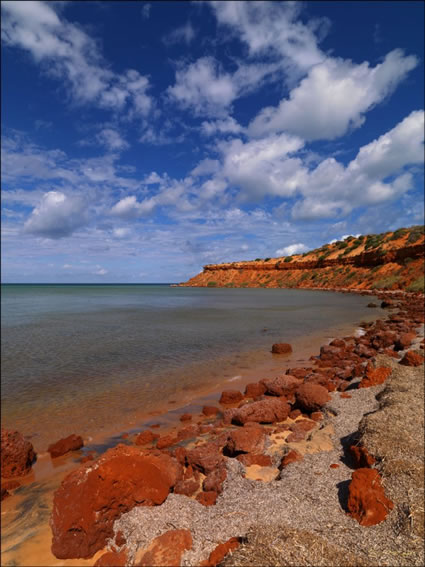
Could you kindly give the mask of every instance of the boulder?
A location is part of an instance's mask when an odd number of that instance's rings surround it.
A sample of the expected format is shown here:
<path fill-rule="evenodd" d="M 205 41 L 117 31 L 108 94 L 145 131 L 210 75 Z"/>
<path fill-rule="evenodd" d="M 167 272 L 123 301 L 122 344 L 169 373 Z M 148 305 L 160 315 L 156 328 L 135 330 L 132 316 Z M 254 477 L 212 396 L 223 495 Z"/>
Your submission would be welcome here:
<path fill-rule="evenodd" d="M 336 338 L 337 339 L 333 339 L 330 343 L 329 342 L 330 346 L 341 348 L 345 348 L 346 344 L 344 341 L 344 340 Z"/>
<path fill-rule="evenodd" d="M 419 366 L 423 364 L 424 362 L 424 357 L 417 352 L 410 350 L 411 351 L 407 351 L 405 355 L 399 363 L 399 364 L 407 366 Z"/>
<path fill-rule="evenodd" d="M 152 442 L 159 438 L 159 434 L 154 434 L 153 432 L 149 430 L 145 430 L 136 436 L 134 441 L 136 445 L 144 445 Z"/>
<path fill-rule="evenodd" d="M 349 485 L 349 493 L 347 506 L 349 515 L 355 519 L 363 526 L 371 526 L 384 521 L 389 511 L 393 509 L 393 504 L 390 500 L 386 498 L 384 490 L 381 484 L 380 475 L 376 469 L 366 468 L 359 468 L 352 473 L 352 479 Z"/>
<path fill-rule="evenodd" d="M 1 476 L 5 478 L 21 476 L 29 473 L 36 456 L 33 445 L 27 440 L 18 431 L 1 428 Z"/>
<path fill-rule="evenodd" d="M 292 347 L 290 344 L 286 343 L 276 343 L 272 345 L 272 350 L 270 351 L 274 354 L 288 354 L 292 352 Z"/>
<path fill-rule="evenodd" d="M 250 403 L 236 410 L 232 414 L 232 420 L 234 423 L 242 425 L 249 422 L 266 423 L 272 423 L 285 420 L 288 416 L 291 409 L 289 404 L 285 401 L 279 398 L 272 398 Z"/>
<path fill-rule="evenodd" d="M 293 393 L 303 382 L 303 380 L 290 375 L 284 375 L 277 377 L 273 378 L 269 378 L 261 380 L 261 384 L 263 384 L 266 390 L 266 393 L 270 395 L 277 396 L 287 395 Z"/>
<path fill-rule="evenodd" d="M 299 387 L 295 393 L 296 401 L 302 410 L 310 413 L 321 409 L 330 399 L 327 388 L 324 387 L 318 384 L 304 383 Z"/>
<path fill-rule="evenodd" d="M 348 447 L 348 454 L 350 455 L 353 468 L 371 468 L 375 462 L 375 458 L 371 455 L 369 453 L 365 446 L 357 445 L 352 445 Z"/>
<path fill-rule="evenodd" d="M 94 463 L 87 463 L 66 476 L 54 494 L 52 515 L 50 521 L 53 536 L 52 545 L 52 553 L 59 559 L 78 558 L 88 558 L 105 546 L 107 540 L 113 536 L 113 523 L 120 516 L 134 507 L 142 505 L 151 506 L 162 504 L 170 492 L 182 475 L 182 466 L 172 457 L 155 450 L 143 451 L 136 447 L 120 445 L 107 451 Z"/>
<path fill-rule="evenodd" d="M 240 541 L 238 537 L 233 537 L 225 542 L 218 545 L 210 554 L 207 560 L 205 560 L 200 563 L 200 567 L 216 567 L 224 558 L 228 553 L 237 549 L 240 545 Z"/>
<path fill-rule="evenodd" d="M 224 404 L 232 404 L 240 402 L 243 398 L 243 396 L 241 392 L 237 390 L 225 390 L 227 391 L 223 391 L 220 398 L 219 403 Z"/>
<path fill-rule="evenodd" d="M 191 496 L 197 492 L 199 488 L 199 482 L 194 479 L 188 479 L 184 480 L 181 480 L 177 482 L 174 488 L 174 494 L 182 494 L 187 496 Z"/>
<path fill-rule="evenodd" d="M 188 465 L 190 465 L 194 468 L 207 475 L 220 465 L 224 459 L 221 453 L 218 445 L 210 442 L 199 446 L 187 451 L 186 458 Z"/>
<path fill-rule="evenodd" d="M 256 398 L 263 395 L 265 393 L 266 389 L 266 388 L 262 382 L 259 382 L 255 383 L 251 383 L 246 386 L 244 395 L 247 397 L 252 398 Z"/>
<path fill-rule="evenodd" d="M 230 432 L 225 447 L 226 455 L 235 456 L 240 453 L 260 453 L 263 451 L 265 443 L 265 434 L 262 428 L 258 426 L 254 426 L 246 427 L 246 426 L 241 429 L 235 430 Z"/>
<path fill-rule="evenodd" d="M 171 434 L 163 436 L 161 436 L 157 441 L 156 447 L 159 449 L 162 449 L 170 447 L 174 445 L 178 442 L 178 438 L 175 436 Z"/>
<path fill-rule="evenodd" d="M 411 346 L 412 343 L 416 336 L 414 333 L 402 333 L 395 342 L 394 349 L 396 351 L 404 350 Z"/>
<path fill-rule="evenodd" d="M 84 446 L 84 442 L 81 436 L 79 436 L 72 434 L 65 438 L 59 440 L 53 444 L 50 445 L 47 450 L 50 454 L 51 458 L 56 458 L 65 454 L 71 451 L 79 450 L 80 448 Z"/>
<path fill-rule="evenodd" d="M 137 553 L 136 565 L 146 567 L 180 567 L 182 556 L 184 552 L 191 549 L 193 544 L 191 532 L 187 530 L 170 530 L 153 540 L 147 549 Z"/>

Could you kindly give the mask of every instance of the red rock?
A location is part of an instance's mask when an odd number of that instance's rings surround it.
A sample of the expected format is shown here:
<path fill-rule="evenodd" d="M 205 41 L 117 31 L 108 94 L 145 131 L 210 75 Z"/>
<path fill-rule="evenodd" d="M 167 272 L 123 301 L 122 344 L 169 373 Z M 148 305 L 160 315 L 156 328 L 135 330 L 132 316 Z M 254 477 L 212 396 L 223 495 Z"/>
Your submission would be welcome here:
<path fill-rule="evenodd" d="M 233 417 L 236 413 L 237 413 L 238 409 L 234 408 L 230 409 L 226 409 L 223 413 L 223 425 L 227 425 L 231 424 Z"/>
<path fill-rule="evenodd" d="M 207 475 L 203 482 L 203 490 L 207 492 L 213 491 L 219 494 L 222 492 L 222 486 L 227 477 L 227 471 L 225 465 L 218 467 L 211 472 Z"/>
<path fill-rule="evenodd" d="M 55 443 L 50 445 L 47 450 L 50 454 L 51 458 L 56 458 L 65 454 L 68 452 L 77 450 L 84 446 L 84 442 L 81 436 L 79 436 L 72 434 L 65 438 L 61 439 Z"/>
<path fill-rule="evenodd" d="M 287 354 L 292 352 L 292 347 L 290 344 L 286 343 L 276 343 L 272 345 L 272 350 L 270 351 L 274 354 Z"/>
<path fill-rule="evenodd" d="M 201 493 L 197 495 L 196 500 L 200 503 L 205 506 L 208 506 L 215 505 L 218 495 L 216 492 L 212 491 L 207 491 L 209 492 L 201 492 Z"/>
<path fill-rule="evenodd" d="M 196 493 L 199 488 L 199 482 L 193 479 L 187 479 L 185 480 L 181 480 L 177 482 L 174 488 L 174 493 L 179 494 L 188 495 L 186 496 L 191 496 Z"/>
<path fill-rule="evenodd" d="M 187 530 L 170 530 L 153 540 L 147 549 L 142 554 L 136 566 L 147 567 L 179 567 L 181 564 L 181 560 L 184 552 L 191 549 L 193 544 L 191 532 Z"/>
<path fill-rule="evenodd" d="M 286 441 L 289 443 L 296 442 L 303 440 L 306 436 L 308 432 L 316 426 L 315 422 L 301 420 L 294 423 L 290 425 L 290 430 L 293 432 L 287 437 Z"/>
<path fill-rule="evenodd" d="M 282 459 L 279 468 L 280 469 L 287 467 L 290 464 L 294 462 L 300 461 L 304 458 L 301 454 L 294 450 L 290 450 Z"/>
<path fill-rule="evenodd" d="M 302 415 L 302 412 L 298 409 L 294 409 L 296 410 L 292 410 L 289 414 L 289 418 L 294 420 L 298 417 Z"/>
<path fill-rule="evenodd" d="M 349 399 L 352 397 L 351 395 L 345 392 L 341 392 L 343 393 L 340 393 L 340 398 Z"/>
<path fill-rule="evenodd" d="M 184 465 L 186 461 L 187 450 L 183 447 L 177 447 L 174 451 L 174 456 L 180 464 Z"/>
<path fill-rule="evenodd" d="M 287 395 L 295 392 L 298 387 L 303 383 L 303 380 L 290 375 L 284 375 L 279 377 L 264 379 L 260 382 L 265 386 L 267 394 L 277 396 Z"/>
<path fill-rule="evenodd" d="M 317 422 L 323 420 L 323 413 L 319 411 L 317 412 L 312 412 L 310 416 L 310 419 Z"/>
<path fill-rule="evenodd" d="M 260 396 L 264 394 L 266 390 L 266 387 L 260 382 L 256 382 L 258 383 L 253 383 L 247 384 L 246 388 L 245 389 L 245 396 L 251 398 L 255 398 Z"/>
<path fill-rule="evenodd" d="M 347 507 L 349 515 L 355 519 L 363 526 L 371 526 L 384 521 L 389 511 L 393 509 L 393 504 L 390 500 L 386 498 L 381 482 L 379 474 L 377 470 L 368 468 L 362 468 L 355 470 L 352 474 L 352 479 L 349 486 L 349 494 Z"/>
<path fill-rule="evenodd" d="M 406 353 L 402 359 L 399 363 L 400 364 L 407 366 L 414 366 L 414 367 L 422 365 L 424 362 L 424 357 L 418 353 L 411 350 L 406 352 Z"/>
<path fill-rule="evenodd" d="M 126 432 L 122 434 L 121 437 L 123 439 L 127 439 L 129 437 L 129 433 Z"/>
<path fill-rule="evenodd" d="M 392 346 L 396 342 L 397 338 L 397 333 L 390 331 L 382 331 L 376 333 L 372 338 L 371 342 L 371 346 L 377 349 L 381 349 L 386 348 Z"/>
<path fill-rule="evenodd" d="M 232 422 L 239 424 L 244 424 L 249 422 L 268 423 L 272 423 L 282 421 L 288 417 L 290 410 L 289 404 L 281 399 L 272 397 L 272 398 L 250 403 L 241 408 L 237 409 L 232 415 Z"/>
<path fill-rule="evenodd" d="M 199 567 L 216 567 L 224 558 L 228 553 L 235 550 L 239 547 L 240 543 L 239 538 L 233 537 L 227 541 L 218 545 L 211 553 L 208 559 L 201 562 Z"/>
<path fill-rule="evenodd" d="M 368 367 L 366 371 L 366 375 L 360 382 L 358 385 L 358 388 L 362 388 L 371 387 L 384 383 L 386 379 L 390 376 L 391 372 L 391 368 L 387 367 L 379 367 L 375 369 Z"/>
<path fill-rule="evenodd" d="M 87 462 L 95 460 L 94 459 L 94 454 L 92 453 L 88 453 L 79 460 L 80 463 L 82 464 Z"/>
<path fill-rule="evenodd" d="M 244 427 L 244 428 L 232 431 L 229 433 L 228 440 L 225 447 L 226 452 L 230 455 L 235 455 L 242 452 L 247 453 L 252 453 L 250 452 L 258 453 L 262 452 L 265 442 L 265 435 L 261 427 Z"/>
<path fill-rule="evenodd" d="M 206 416 L 212 416 L 217 415 L 217 414 L 219 411 L 219 409 L 213 406 L 204 406 L 202 410 L 202 413 Z"/>
<path fill-rule="evenodd" d="M 119 552 L 111 551 L 105 553 L 95 562 L 94 567 L 125 567 L 127 560 L 127 552 L 124 550 Z"/>
<path fill-rule="evenodd" d="M 343 340 L 339 339 L 336 338 L 330 342 L 330 346 L 338 347 L 341 348 L 345 348 L 346 344 Z"/>
<path fill-rule="evenodd" d="M 3 486 L 1 486 L 1 501 L 2 501 L 6 498 L 10 496 L 10 494 L 8 490 Z"/>
<path fill-rule="evenodd" d="M 340 465 L 335 463 L 334 463 L 330 465 L 330 468 L 335 469 L 340 467 Z"/>
<path fill-rule="evenodd" d="M 160 437 L 158 434 L 154 434 L 153 432 L 149 430 L 145 430 L 137 435 L 134 441 L 136 445 L 144 445 L 150 443 L 151 443 Z"/>
<path fill-rule="evenodd" d="M 156 447 L 159 449 L 163 449 L 171 446 L 174 445 L 178 442 L 178 438 L 172 434 L 168 434 L 170 435 L 161 436 L 157 441 Z"/>
<path fill-rule="evenodd" d="M 54 493 L 53 508 L 50 523 L 53 535 L 52 553 L 59 559 L 76 558 L 89 558 L 97 551 L 105 546 L 107 539 L 113 537 L 113 523 L 122 514 L 139 505 L 153 506 L 161 504 L 182 475 L 182 466 L 174 459 L 158 451 L 142 451 L 135 447 L 120 445 L 105 452 L 97 461 L 82 466 L 65 477 L 58 490 Z"/>
<path fill-rule="evenodd" d="M 220 451 L 219 446 L 213 443 L 206 443 L 188 451 L 186 457 L 188 464 L 206 474 L 211 472 L 223 462 L 223 456 Z"/>
<path fill-rule="evenodd" d="M 195 437 L 201 432 L 206 432 L 201 430 L 203 429 L 203 428 L 196 425 L 191 425 L 184 428 L 177 433 L 177 440 L 180 441 L 184 439 L 188 439 L 190 438 Z"/>
<path fill-rule="evenodd" d="M 385 354 L 394 358 L 400 358 L 401 356 L 400 354 L 392 349 L 388 348 L 383 350 L 383 354 Z"/>
<path fill-rule="evenodd" d="M 394 349 L 395 351 L 404 350 L 411 346 L 412 343 L 416 336 L 414 333 L 402 333 L 396 341 L 395 344 Z"/>
<path fill-rule="evenodd" d="M 307 374 L 312 371 L 312 368 L 297 367 L 295 368 L 291 368 L 287 369 L 286 374 L 294 376 L 294 377 L 304 379 Z"/>
<path fill-rule="evenodd" d="M 32 464 L 36 456 L 33 446 L 29 441 L 25 440 L 23 436 L 17 431 L 4 429 L 2 427 L 1 432 L 1 476 L 6 478 L 11 477 L 21 476 L 30 472 Z"/>
<path fill-rule="evenodd" d="M 304 383 L 299 387 L 295 393 L 297 404 L 304 410 L 308 412 L 316 411 L 322 408 L 330 399 L 327 389 L 322 386 L 308 383 Z"/>
<path fill-rule="evenodd" d="M 270 455 L 261 454 L 245 453 L 237 456 L 236 459 L 246 466 L 250 466 L 255 465 L 266 467 L 267 466 L 272 466 L 272 461 Z"/>
<path fill-rule="evenodd" d="M 375 462 L 375 458 L 369 454 L 368 450 L 364 446 L 358 445 L 352 445 L 348 447 L 348 452 L 352 459 L 352 466 L 355 468 L 371 468 Z"/>
<path fill-rule="evenodd" d="M 188 413 L 185 413 L 180 416 L 180 421 L 188 421 L 192 420 L 192 415 Z"/>
<path fill-rule="evenodd" d="M 241 392 L 237 390 L 225 390 L 227 391 L 223 391 L 220 398 L 219 403 L 224 404 L 232 404 L 240 402 L 243 398 L 243 396 Z"/>

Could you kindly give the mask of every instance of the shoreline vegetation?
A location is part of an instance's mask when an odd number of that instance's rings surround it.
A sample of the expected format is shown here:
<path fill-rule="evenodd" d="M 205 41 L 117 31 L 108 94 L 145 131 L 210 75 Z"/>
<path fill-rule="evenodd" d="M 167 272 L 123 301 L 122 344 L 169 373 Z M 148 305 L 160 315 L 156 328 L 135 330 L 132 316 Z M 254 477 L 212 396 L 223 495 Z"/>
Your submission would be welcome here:
<path fill-rule="evenodd" d="M 204 406 L 200 414 L 182 414 L 180 425 L 165 434 L 153 425 L 133 435 L 126 435 L 100 456 L 81 452 L 83 440 L 76 434 L 49 446 L 53 461 L 77 456 L 49 500 L 48 513 L 52 536 L 52 563 L 66 565 L 215 565 L 423 565 L 424 486 L 423 430 L 424 296 L 420 289 L 409 289 L 423 274 L 423 226 L 379 235 L 380 241 L 362 238 L 358 255 L 349 240 L 347 247 L 335 242 L 327 258 L 337 262 L 326 266 L 316 250 L 303 256 L 309 267 L 290 269 L 276 267 L 278 260 L 256 261 L 255 269 L 244 264 L 210 268 L 183 285 L 233 285 L 262 286 L 265 273 L 271 275 L 263 287 L 280 287 L 275 273 L 285 274 L 282 285 L 294 281 L 294 287 L 307 287 L 318 278 L 321 288 L 371 295 L 371 307 L 377 307 L 377 297 L 388 317 L 360 324 L 362 332 L 338 338 L 320 348 L 303 367 L 296 366 L 273 378 L 259 379 L 241 390 L 224 390 L 218 403 Z M 10 507 L 24 486 L 34 460 L 34 447 L 17 432 L 2 429 L 2 499 Z M 359 256 L 354 273 L 347 286 L 347 276 L 303 278 L 303 273 L 339 269 L 343 260 Z M 40 565 L 38 556 L 25 556 L 19 564 L 3 549 L 5 564 Z M 394 276 L 389 289 L 371 284 L 372 279 L 361 275 L 363 270 L 373 274 L 373 284 Z M 364 267 L 367 239 L 377 265 Z M 346 258 L 334 257 L 335 250 L 351 249 Z"/>

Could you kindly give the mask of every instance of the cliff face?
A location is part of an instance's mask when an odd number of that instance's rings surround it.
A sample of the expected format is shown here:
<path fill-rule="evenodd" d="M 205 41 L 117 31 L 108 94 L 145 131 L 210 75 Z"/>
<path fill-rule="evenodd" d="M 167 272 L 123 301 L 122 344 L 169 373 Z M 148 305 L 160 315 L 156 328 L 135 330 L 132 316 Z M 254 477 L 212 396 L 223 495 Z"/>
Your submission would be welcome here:
<path fill-rule="evenodd" d="M 187 286 L 226 287 L 256 287 L 309 288 L 392 289 L 405 289 L 409 291 L 424 291 L 424 227 L 413 227 L 379 235 L 362 236 L 356 239 L 352 237 L 342 242 L 333 243 L 307 253 L 290 257 L 209 265 L 205 266 L 203 272 L 180 285 Z"/>

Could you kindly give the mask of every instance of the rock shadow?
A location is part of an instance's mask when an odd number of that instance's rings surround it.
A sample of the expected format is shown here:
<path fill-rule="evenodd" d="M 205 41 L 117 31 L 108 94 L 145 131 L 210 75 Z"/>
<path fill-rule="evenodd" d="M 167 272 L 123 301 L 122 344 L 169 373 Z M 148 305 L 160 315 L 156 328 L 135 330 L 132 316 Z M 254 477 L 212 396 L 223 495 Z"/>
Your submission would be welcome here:
<path fill-rule="evenodd" d="M 340 482 L 336 485 L 338 490 L 338 498 L 341 508 L 346 512 L 348 512 L 348 503 L 349 491 L 349 487 L 351 480 L 347 480 Z"/>

